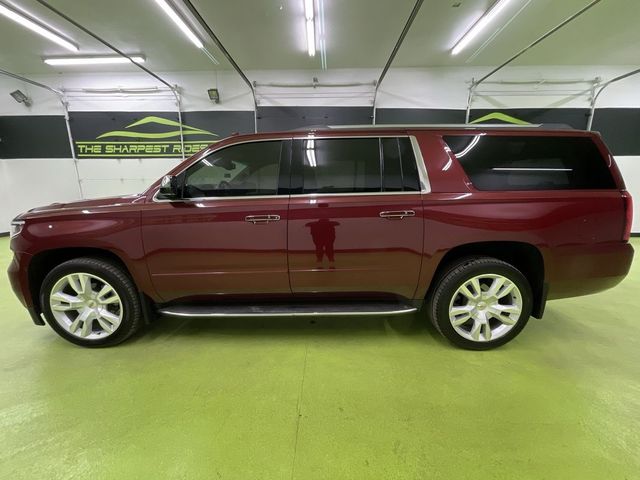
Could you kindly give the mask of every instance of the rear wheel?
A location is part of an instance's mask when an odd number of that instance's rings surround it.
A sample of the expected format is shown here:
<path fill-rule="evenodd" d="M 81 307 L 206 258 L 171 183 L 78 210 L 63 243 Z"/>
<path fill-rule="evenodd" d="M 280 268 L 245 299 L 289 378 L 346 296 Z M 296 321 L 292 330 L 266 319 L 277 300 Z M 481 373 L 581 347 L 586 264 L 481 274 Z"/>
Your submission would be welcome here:
<path fill-rule="evenodd" d="M 516 337 L 526 325 L 532 310 L 532 290 L 527 280 L 521 272 L 510 264 L 493 258 L 482 257 L 462 260 L 456 264 L 440 279 L 433 293 L 430 315 L 437 330 L 452 343 L 463 348 L 478 350 L 485 350 L 501 346 Z"/>
<path fill-rule="evenodd" d="M 46 276 L 41 289 L 41 303 L 43 312 L 48 324 L 62 337 L 78 345 L 89 347 L 111 346 L 124 341 L 137 331 L 141 324 L 141 306 L 134 284 L 125 272 L 119 267 L 109 262 L 92 258 L 78 258 L 63 263 L 55 268 Z"/>

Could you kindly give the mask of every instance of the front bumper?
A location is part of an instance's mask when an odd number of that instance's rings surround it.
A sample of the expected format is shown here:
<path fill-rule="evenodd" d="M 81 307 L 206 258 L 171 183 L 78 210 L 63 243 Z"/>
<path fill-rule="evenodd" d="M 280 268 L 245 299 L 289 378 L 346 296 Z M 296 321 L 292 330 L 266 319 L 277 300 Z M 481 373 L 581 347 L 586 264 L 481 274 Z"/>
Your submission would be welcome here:
<path fill-rule="evenodd" d="M 36 302 L 33 301 L 29 287 L 28 274 L 28 267 L 31 260 L 31 255 L 19 252 L 14 252 L 14 256 L 8 268 L 8 272 L 9 281 L 13 291 L 18 299 L 28 311 L 33 322 L 37 325 L 46 325 L 42 318 Z"/>
<path fill-rule="evenodd" d="M 29 307 L 23 286 L 21 266 L 21 260 L 24 259 L 25 254 L 15 252 L 7 272 L 10 284 L 13 291 L 17 298 L 25 307 Z"/>

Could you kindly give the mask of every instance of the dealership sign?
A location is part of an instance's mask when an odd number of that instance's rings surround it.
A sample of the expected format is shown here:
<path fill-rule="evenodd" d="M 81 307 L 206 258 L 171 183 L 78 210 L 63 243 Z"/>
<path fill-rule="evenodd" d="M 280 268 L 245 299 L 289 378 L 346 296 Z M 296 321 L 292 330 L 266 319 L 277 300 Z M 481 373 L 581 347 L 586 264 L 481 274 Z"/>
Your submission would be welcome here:
<path fill-rule="evenodd" d="M 151 115 L 129 124 L 121 130 L 114 130 L 105 132 L 99 135 L 93 140 L 75 141 L 75 146 L 78 157 L 116 157 L 120 158 L 129 157 L 179 157 L 196 153 L 206 147 L 215 140 L 218 135 L 212 132 L 182 124 L 170 119 Z M 195 137 L 200 140 L 186 140 Z M 139 127 L 145 130 L 135 130 Z M 181 135 L 185 140 L 181 142 Z"/>
<path fill-rule="evenodd" d="M 78 158 L 161 158 L 190 156 L 234 132 L 246 132 L 252 119 L 243 112 L 190 112 L 183 114 L 183 123 L 178 122 L 177 114 L 148 112 L 72 112 L 70 118 L 75 153 Z"/>

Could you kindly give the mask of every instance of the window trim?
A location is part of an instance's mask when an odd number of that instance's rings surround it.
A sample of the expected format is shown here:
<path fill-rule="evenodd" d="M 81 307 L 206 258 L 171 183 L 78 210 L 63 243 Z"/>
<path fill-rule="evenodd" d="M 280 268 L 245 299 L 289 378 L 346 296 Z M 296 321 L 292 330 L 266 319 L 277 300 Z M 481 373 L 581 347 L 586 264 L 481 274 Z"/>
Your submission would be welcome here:
<path fill-rule="evenodd" d="M 234 143 L 218 149 L 212 150 L 209 155 L 187 166 L 174 176 L 181 175 L 189 168 L 210 155 L 231 147 L 247 143 L 258 143 L 271 141 L 304 140 L 312 139 L 317 140 L 331 139 L 392 138 L 409 138 L 418 170 L 420 191 L 378 192 L 353 192 L 331 193 L 310 193 L 280 194 L 257 196 L 235 196 L 205 197 L 173 199 L 158 199 L 159 188 L 153 195 L 152 202 L 157 203 L 188 202 L 199 202 L 211 200 L 240 200 L 286 198 L 309 198 L 343 196 L 378 196 L 401 195 L 420 195 L 432 193 L 431 187 L 427 170 L 418 140 L 415 135 L 402 134 L 394 135 L 326 135 L 317 136 L 312 134 L 302 137 L 293 137 L 289 136 L 250 140 Z M 294 157 L 290 154 L 290 164 Z"/>

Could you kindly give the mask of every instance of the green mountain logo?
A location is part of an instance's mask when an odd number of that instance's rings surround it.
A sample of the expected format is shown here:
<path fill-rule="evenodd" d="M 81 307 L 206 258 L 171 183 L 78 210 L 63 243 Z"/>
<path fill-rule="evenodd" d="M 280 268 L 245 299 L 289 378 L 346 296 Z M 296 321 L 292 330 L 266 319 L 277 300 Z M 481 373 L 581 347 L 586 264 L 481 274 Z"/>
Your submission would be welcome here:
<path fill-rule="evenodd" d="M 476 124 L 485 123 L 493 121 L 517 125 L 530 125 L 530 123 L 512 116 L 499 112 L 494 112 L 484 116 L 469 123 Z"/>
<path fill-rule="evenodd" d="M 143 125 L 159 125 L 162 127 L 172 127 L 172 130 L 161 132 L 140 132 L 133 130 L 118 130 L 106 132 L 95 138 L 98 139 L 117 137 L 139 138 L 152 139 L 166 139 L 180 136 L 180 129 L 181 125 L 183 136 L 198 135 L 203 135 L 207 136 L 218 137 L 217 134 L 201 129 L 183 124 L 182 125 L 178 122 L 160 117 L 154 116 L 148 116 L 144 118 L 128 125 L 123 128 L 127 129 Z"/>

